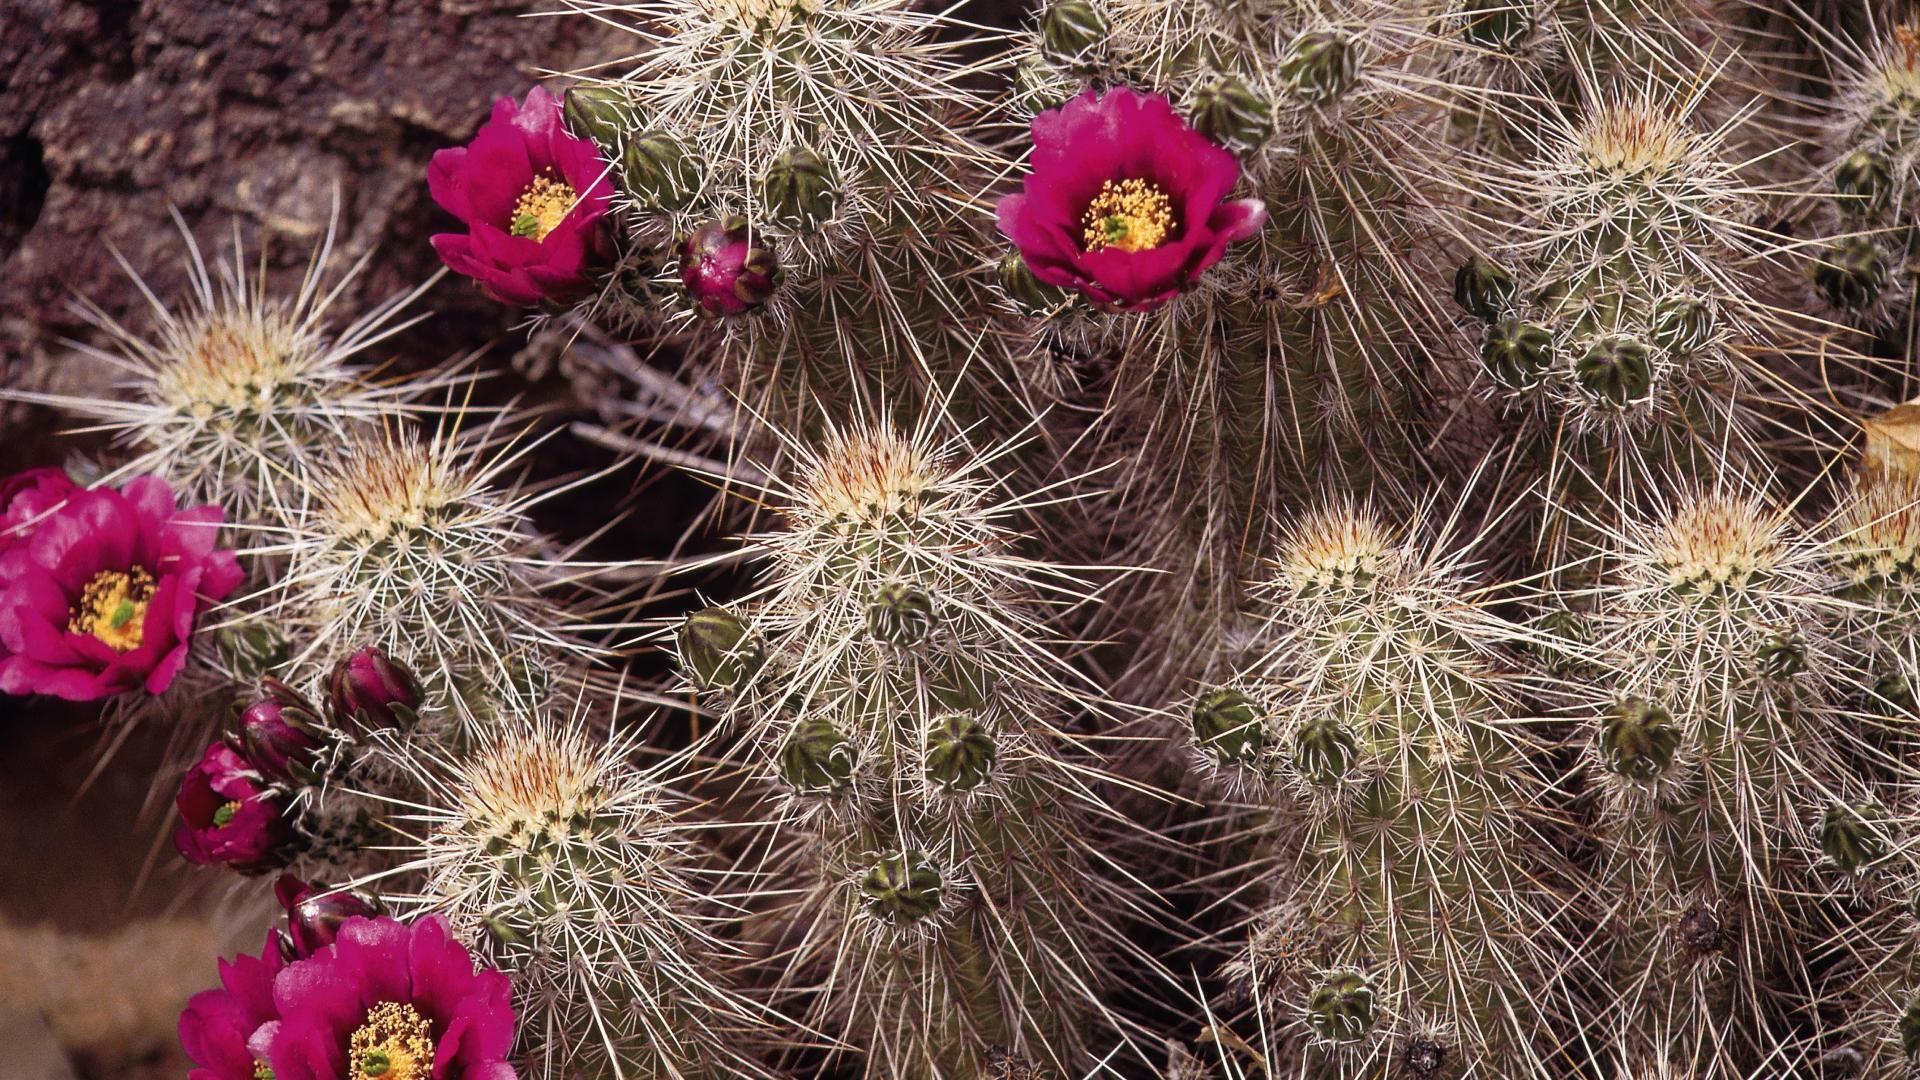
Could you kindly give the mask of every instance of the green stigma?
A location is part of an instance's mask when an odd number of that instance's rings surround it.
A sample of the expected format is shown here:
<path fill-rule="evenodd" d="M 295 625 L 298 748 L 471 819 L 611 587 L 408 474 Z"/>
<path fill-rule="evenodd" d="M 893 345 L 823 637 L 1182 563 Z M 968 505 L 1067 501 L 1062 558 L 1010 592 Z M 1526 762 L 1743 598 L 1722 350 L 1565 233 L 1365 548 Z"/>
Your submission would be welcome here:
<path fill-rule="evenodd" d="M 510 227 L 510 232 L 512 236 L 527 238 L 536 238 L 540 232 L 540 221 L 533 213 L 523 212 L 514 217 Z"/>
<path fill-rule="evenodd" d="M 216 809 L 212 819 L 216 828 L 224 827 L 231 823 L 241 807 L 241 803 L 237 801 L 229 801 Z"/>

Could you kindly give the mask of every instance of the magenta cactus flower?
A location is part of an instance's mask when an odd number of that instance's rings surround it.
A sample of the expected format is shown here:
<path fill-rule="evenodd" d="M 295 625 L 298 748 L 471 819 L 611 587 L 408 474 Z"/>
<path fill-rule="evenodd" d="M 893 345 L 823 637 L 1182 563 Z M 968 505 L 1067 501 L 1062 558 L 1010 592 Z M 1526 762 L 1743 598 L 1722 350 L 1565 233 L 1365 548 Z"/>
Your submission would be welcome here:
<path fill-rule="evenodd" d="M 259 956 L 240 955 L 219 965 L 220 989 L 207 990 L 193 996 L 178 1020 L 178 1036 L 193 1066 L 187 1080 L 259 1080 L 267 1066 L 247 1046 L 251 1035 L 278 1016 L 273 1003 L 273 981 L 286 962 L 270 936 Z"/>
<path fill-rule="evenodd" d="M 357 917 L 373 917 L 382 913 L 377 905 L 356 892 L 330 892 L 305 882 L 291 874 L 282 874 L 275 884 L 275 896 L 287 914 L 287 927 L 280 937 L 281 952 L 288 959 L 304 959 L 333 944 L 346 920 Z"/>
<path fill-rule="evenodd" d="M 515 1035 L 510 980 L 498 970 L 476 969 L 474 960 L 440 916 L 430 916 L 409 926 L 389 917 L 347 919 L 333 944 L 287 966 L 274 978 L 273 999 L 277 1016 L 252 1033 L 248 1046 L 276 1080 L 339 1080 L 377 1076 L 389 1080 L 517 1080 L 507 1058 Z"/>
<path fill-rule="evenodd" d="M 496 101 L 490 119 L 467 146 L 438 150 L 429 165 L 428 178 L 433 200 L 464 223 L 467 232 L 435 234 L 430 241 L 448 267 L 475 280 L 488 295 L 503 303 L 525 306 L 572 299 L 588 289 L 590 272 L 611 254 L 600 222 L 610 207 L 614 191 L 608 167 L 594 141 L 570 133 L 564 124 L 560 100 L 536 85 L 520 104 L 508 97 Z"/>
<path fill-rule="evenodd" d="M 270 678 L 262 681 L 263 696 L 246 706 L 240 713 L 238 728 L 230 742 L 263 777 L 278 783 L 311 783 L 314 779 L 312 768 L 323 741 L 319 734 L 317 714 L 297 693 L 283 683 Z"/>
<path fill-rule="evenodd" d="M 0 693 L 47 694 L 73 700 L 93 700 L 141 688 L 153 694 L 165 692 L 184 665 L 198 621 L 208 606 L 230 594 L 244 578 L 234 553 L 216 548 L 223 510 L 212 505 L 180 510 L 167 483 L 156 476 L 131 480 L 124 488 L 75 491 L 36 524 L 24 539 L 0 552 Z"/>
<path fill-rule="evenodd" d="M 68 496 L 79 489 L 64 470 L 55 466 L 22 471 L 0 479 L 0 552 L 25 539 L 29 531 L 40 521 L 63 505 Z"/>
<path fill-rule="evenodd" d="M 1221 259 L 1227 245 L 1254 236 L 1267 219 L 1260 199 L 1228 199 L 1240 176 L 1237 159 L 1182 120 L 1166 97 L 1115 87 L 1101 93 L 1092 89 L 1032 120 L 1032 172 L 1025 178 L 1023 193 L 1004 196 L 995 207 L 999 229 L 1014 243 L 1034 277 L 1047 284 L 1078 290 L 1096 305 L 1111 310 L 1146 311 L 1166 303 Z"/>
<path fill-rule="evenodd" d="M 199 865 L 223 865 L 240 873 L 259 873 L 284 866 L 293 837 L 285 793 L 270 786 L 242 755 L 223 743 L 213 743 L 183 777 L 176 801 L 181 821 L 173 836 L 175 848 L 189 861 Z"/>
<path fill-rule="evenodd" d="M 771 295 L 778 282 L 779 268 L 774 251 L 756 241 L 754 230 L 744 218 L 732 217 L 704 223 L 683 241 L 680 252 L 680 277 L 700 315 L 712 317 L 737 315 L 761 306 Z"/>
<path fill-rule="evenodd" d="M 411 725 L 421 699 L 419 687 L 412 673 L 403 665 L 391 660 L 377 647 L 367 645 L 335 664 L 328 679 L 328 706 L 335 723 L 343 726 L 352 721 L 364 727 L 401 727 Z"/>

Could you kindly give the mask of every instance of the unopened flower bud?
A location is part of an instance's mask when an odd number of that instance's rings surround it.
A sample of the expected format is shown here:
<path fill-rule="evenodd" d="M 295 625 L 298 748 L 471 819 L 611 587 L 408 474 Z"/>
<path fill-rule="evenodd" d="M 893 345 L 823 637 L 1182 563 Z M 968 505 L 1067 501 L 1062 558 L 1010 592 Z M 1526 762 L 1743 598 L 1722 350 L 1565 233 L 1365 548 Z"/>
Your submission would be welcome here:
<path fill-rule="evenodd" d="M 373 898 L 357 892 L 330 892 L 303 882 L 292 874 L 283 874 L 275 884 L 275 894 L 287 915 L 287 929 L 280 934 L 280 950 L 286 961 L 304 959 L 333 944 L 345 920 L 355 917 L 375 917 L 384 913 L 383 907 Z"/>
<path fill-rule="evenodd" d="M 978 718 L 963 714 L 951 714 L 936 721 L 929 736 L 926 767 L 929 778 L 943 787 L 954 790 L 969 790 L 981 784 L 991 772 L 997 758 L 997 745 L 992 735 Z"/>
<path fill-rule="evenodd" d="M 676 138 L 662 131 L 646 131 L 627 138 L 621 157 L 622 180 L 628 194 L 644 205 L 657 210 L 675 210 L 686 206 L 701 186 L 704 162 Z"/>
<path fill-rule="evenodd" d="M 1250 764 L 1258 759 L 1266 744 L 1262 715 L 1252 698 L 1240 690 L 1228 688 L 1210 692 L 1200 697 L 1191 709 L 1189 723 L 1194 738 L 1203 750 L 1225 763 Z"/>
<path fill-rule="evenodd" d="M 1885 156 L 1866 150 L 1856 150 L 1836 164 L 1834 177 L 1835 189 L 1839 194 L 1850 197 L 1843 205 L 1844 210 L 1879 210 L 1889 202 L 1893 188 L 1892 168 Z"/>
<path fill-rule="evenodd" d="M 764 646 L 742 618 L 715 606 L 688 616 L 679 633 L 680 658 L 696 685 L 703 689 L 739 693 L 757 676 L 765 660 Z"/>
<path fill-rule="evenodd" d="M 1216 78 L 1197 87 L 1192 93 L 1190 114 L 1193 127 L 1222 146 L 1235 151 L 1246 151 L 1259 147 L 1272 135 L 1274 128 L 1272 104 L 1244 79 L 1229 75 Z"/>
<path fill-rule="evenodd" d="M 1763 678 L 1776 681 L 1788 679 L 1804 670 L 1807 662 L 1806 640 L 1799 633 L 1790 631 L 1771 634 L 1756 651 L 1755 657 L 1757 669 Z"/>
<path fill-rule="evenodd" d="M 709 317 L 738 315 L 764 305 L 778 284 L 780 268 L 773 250 L 760 244 L 747 220 L 738 216 L 706 222 L 685 239 L 680 248 L 680 278 L 700 314 Z"/>
<path fill-rule="evenodd" d="M 274 782 L 310 784 L 316 782 L 312 767 L 322 743 L 317 713 L 293 690 L 277 680 L 267 679 L 262 684 L 264 696 L 252 702 L 241 711 L 233 742 L 255 770 Z"/>
<path fill-rule="evenodd" d="M 1492 50 L 1511 51 L 1525 40 L 1532 28 L 1532 15 L 1527 0 L 1468 0 L 1459 16 L 1463 35 L 1467 41 L 1478 47 Z"/>
<path fill-rule="evenodd" d="M 902 927 L 916 923 L 932 915 L 939 909 L 942 899 L 942 881 L 939 871 L 923 851 L 895 852 L 883 857 L 861 877 L 858 886 L 870 913 L 887 924 Z"/>
<path fill-rule="evenodd" d="M 1904 675 L 1897 671 L 1892 671 L 1880 675 L 1875 681 L 1872 692 L 1881 703 L 1910 714 L 1916 712 L 1916 700 L 1911 683 Z"/>
<path fill-rule="evenodd" d="M 1476 254 L 1468 259 L 1457 271 L 1454 282 L 1453 297 L 1462 308 L 1475 317 L 1490 323 L 1496 320 L 1511 302 L 1517 290 L 1517 285 L 1512 275 L 1496 262 Z"/>
<path fill-rule="evenodd" d="M 1644 343 L 1627 336 L 1609 335 L 1594 339 L 1574 363 L 1574 373 L 1577 384 L 1591 396 L 1618 409 L 1646 398 L 1652 387 L 1653 369 L 1648 349 Z"/>
<path fill-rule="evenodd" d="M 1889 270 L 1876 245 L 1867 237 L 1853 237 L 1827 249 L 1813 273 L 1813 280 L 1817 289 L 1830 304 L 1843 309 L 1860 309 L 1874 304 L 1889 281 Z"/>
<path fill-rule="evenodd" d="M 1648 782 L 1663 773 L 1672 766 L 1682 738 L 1681 732 L 1667 709 L 1655 702 L 1639 697 L 1630 697 L 1616 704 L 1602 720 L 1599 743 L 1600 752 L 1610 771 L 1633 781 Z"/>
<path fill-rule="evenodd" d="M 1902 1049 L 1908 1059 L 1920 1058 L 1920 997 L 1916 997 L 1907 1006 L 1898 1021 L 1897 1027 Z"/>
<path fill-rule="evenodd" d="M 1886 811 L 1876 804 L 1850 805 L 1836 803 L 1827 808 L 1819 825 L 1819 840 L 1822 852 L 1831 863 L 1845 873 L 1854 874 L 1885 857 L 1888 851 L 1884 828 L 1887 817 Z"/>
<path fill-rule="evenodd" d="M 1325 715 L 1306 721 L 1295 734 L 1294 745 L 1295 764 L 1302 775 L 1317 783 L 1333 783 L 1345 775 L 1357 753 L 1357 743 L 1352 731 L 1335 716 Z"/>
<path fill-rule="evenodd" d="M 870 634 L 880 642 L 902 648 L 912 647 L 926 640 L 932 631 L 934 620 L 934 602 L 930 595 L 916 586 L 901 581 L 882 585 L 869 601 L 867 609 L 867 625 Z"/>
<path fill-rule="evenodd" d="M 999 283 L 1023 314 L 1037 316 L 1049 313 L 1069 298 L 1065 291 L 1039 281 L 1018 252 L 1012 252 L 1003 258 L 998 268 Z"/>
<path fill-rule="evenodd" d="M 1302 33 L 1294 38 L 1279 62 L 1278 73 L 1282 82 L 1300 102 L 1310 105 L 1326 105 L 1340 98 L 1356 84 L 1359 71 L 1359 55 L 1356 44 L 1346 35 L 1330 29 Z"/>
<path fill-rule="evenodd" d="M 1110 27 L 1105 17 L 1089 0 L 1056 0 L 1047 9 L 1041 20 L 1041 37 L 1044 54 L 1071 64 L 1106 39 Z"/>
<path fill-rule="evenodd" d="M 1655 306 L 1651 336 L 1655 344 L 1675 356 L 1690 356 L 1711 341 L 1716 332 L 1717 320 L 1712 305 L 1702 298 L 1690 296 L 1672 296 L 1662 300 Z"/>
<path fill-rule="evenodd" d="M 769 168 L 763 182 L 763 199 L 771 217 L 780 223 L 802 228 L 814 227 L 831 216 L 839 198 L 825 161 L 812 149 L 796 148 L 782 152 Z"/>
<path fill-rule="evenodd" d="M 419 687 L 412 673 L 403 665 L 391 660 L 378 647 L 366 646 L 334 665 L 328 681 L 328 706 L 335 724 L 344 727 L 351 721 L 365 727 L 407 728 L 414 723 L 421 698 Z"/>
<path fill-rule="evenodd" d="M 1506 319 L 1489 327 L 1483 343 L 1481 355 L 1484 368 L 1502 385 L 1516 389 L 1525 389 L 1536 385 L 1547 368 L 1552 348 L 1552 336 L 1546 329 L 1515 319 Z"/>
<path fill-rule="evenodd" d="M 824 793 L 842 790 L 849 782 L 856 762 L 855 749 L 846 736 L 825 718 L 814 718 L 801 722 L 778 753 L 778 768 L 782 779 L 795 790 L 808 793 Z"/>
<path fill-rule="evenodd" d="M 1359 1039 L 1372 1029 L 1375 1019 L 1375 995 L 1372 985 L 1364 974 L 1352 971 L 1332 973 L 1309 993 L 1307 1019 L 1310 1028 L 1321 1037 L 1330 1041 L 1343 1042 Z"/>
<path fill-rule="evenodd" d="M 590 139 L 600 147 L 604 155 L 610 158 L 618 148 L 620 135 L 626 126 L 627 95 L 613 86 L 581 84 L 573 87 L 567 91 L 563 107 L 563 117 L 568 128 L 575 136 Z"/>

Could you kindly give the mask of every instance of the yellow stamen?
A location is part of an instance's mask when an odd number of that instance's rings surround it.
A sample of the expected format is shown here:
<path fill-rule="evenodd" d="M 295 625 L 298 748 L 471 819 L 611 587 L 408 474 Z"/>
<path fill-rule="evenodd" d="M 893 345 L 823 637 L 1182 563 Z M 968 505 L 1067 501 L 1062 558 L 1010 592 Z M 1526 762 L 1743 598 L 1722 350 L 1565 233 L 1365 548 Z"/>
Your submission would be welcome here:
<path fill-rule="evenodd" d="M 151 575 L 143 568 L 136 566 L 127 571 L 101 570 L 84 586 L 81 597 L 70 613 L 69 631 L 91 635 L 118 652 L 125 653 L 138 648 L 143 640 L 145 619 L 155 586 Z"/>
<path fill-rule="evenodd" d="M 574 189 L 564 182 L 544 174 L 535 177 L 516 202 L 510 230 L 513 235 L 540 241 L 560 225 L 574 206 L 577 197 Z"/>
<path fill-rule="evenodd" d="M 1129 252 L 1148 250 L 1159 246 L 1167 240 L 1174 227 L 1171 199 L 1156 184 L 1140 179 L 1127 179 L 1117 182 L 1110 180 L 1103 182 L 1101 190 L 1090 203 L 1083 217 L 1085 248 L 1089 251 L 1098 251 L 1109 247 Z"/>
<path fill-rule="evenodd" d="M 351 1035 L 349 1052 L 350 1080 L 430 1080 L 435 1049 L 430 1030 L 430 1023 L 409 1004 L 386 1002 L 370 1008 L 365 1022 Z"/>

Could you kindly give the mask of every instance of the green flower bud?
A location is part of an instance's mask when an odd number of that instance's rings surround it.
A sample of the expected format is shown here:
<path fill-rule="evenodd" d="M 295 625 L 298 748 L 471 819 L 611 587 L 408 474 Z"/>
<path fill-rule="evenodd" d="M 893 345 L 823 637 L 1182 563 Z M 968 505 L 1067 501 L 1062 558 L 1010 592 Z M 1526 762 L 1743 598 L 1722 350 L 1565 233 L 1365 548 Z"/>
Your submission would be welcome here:
<path fill-rule="evenodd" d="M 1040 55 L 1029 55 L 1018 64 L 1015 76 L 1015 83 L 1018 106 L 1026 112 L 1035 113 L 1062 106 L 1076 94 L 1079 88 L 1078 82 L 1062 74 Z"/>
<path fill-rule="evenodd" d="M 1069 299 L 1065 291 L 1039 281 L 1018 252 L 1012 252 L 1003 258 L 998 268 L 999 281 L 1002 288 L 1024 314 L 1036 316 L 1047 314 Z"/>
<path fill-rule="evenodd" d="M 626 126 L 626 107 L 629 100 L 624 92 L 612 86 L 583 84 L 574 86 L 567 91 L 563 107 L 563 116 L 567 127 L 575 136 L 590 139 L 600 147 L 603 153 L 609 154 L 618 148 L 620 135 Z"/>
<path fill-rule="evenodd" d="M 1887 815 L 1885 810 L 1876 804 L 1849 805 L 1836 803 L 1826 809 L 1819 826 L 1819 840 L 1822 852 L 1831 863 L 1845 873 L 1855 874 L 1888 855 L 1888 847 L 1884 832 Z"/>
<path fill-rule="evenodd" d="M 1525 0 L 1469 0 L 1460 14 L 1463 36 L 1471 45 L 1490 50 L 1510 51 L 1521 44 L 1532 30 L 1532 16 Z"/>
<path fill-rule="evenodd" d="M 1851 197 L 1841 205 L 1848 210 L 1879 210 L 1884 208 L 1890 200 L 1893 188 L 1893 176 L 1890 164 L 1884 156 L 1862 149 L 1853 152 L 1836 165 L 1834 177 L 1835 189 L 1839 194 Z"/>
<path fill-rule="evenodd" d="M 1263 144 L 1274 132 L 1273 105 L 1242 78 L 1226 74 L 1201 85 L 1192 91 L 1191 120 L 1194 128 L 1224 147 L 1238 151 L 1252 150 Z"/>
<path fill-rule="evenodd" d="M 1755 658 L 1758 671 L 1764 678 L 1775 681 L 1788 679 L 1805 669 L 1807 658 L 1805 640 L 1796 632 L 1782 632 L 1771 635 L 1756 651 Z"/>
<path fill-rule="evenodd" d="M 867 609 L 867 628 L 872 637 L 883 643 L 903 648 L 909 648 L 926 640 L 932 632 L 934 621 L 934 603 L 931 596 L 916 586 L 901 581 L 881 586 L 869 601 Z"/>
<path fill-rule="evenodd" d="M 1646 345 L 1630 337 L 1613 335 L 1594 339 L 1574 364 L 1575 381 L 1590 395 L 1615 407 L 1623 407 L 1646 398 L 1651 391 L 1653 374 L 1650 356 Z"/>
<path fill-rule="evenodd" d="M 845 735 L 825 718 L 813 718 L 800 723 L 779 751 L 778 766 L 780 777 L 795 790 L 808 793 L 838 792 L 849 784 L 856 761 L 855 749 Z"/>
<path fill-rule="evenodd" d="M 1472 316 L 1490 323 L 1498 319 L 1501 313 L 1512 301 L 1518 287 L 1512 275 L 1498 263 L 1476 254 L 1468 259 L 1457 271 L 1454 282 L 1453 296 L 1457 303 Z"/>
<path fill-rule="evenodd" d="M 647 131 L 632 136 L 627 140 L 622 157 L 622 177 L 627 193 L 645 206 L 658 210 L 673 210 L 685 207 L 701 186 L 704 161 L 665 131 Z"/>
<path fill-rule="evenodd" d="M 1672 766 L 1682 738 L 1682 733 L 1665 707 L 1644 698 L 1632 697 L 1617 703 L 1601 721 L 1599 748 L 1609 770 L 1630 780 L 1644 782 L 1654 779 Z"/>
<path fill-rule="evenodd" d="M 1916 700 L 1911 683 L 1901 672 L 1894 671 L 1882 674 L 1876 680 L 1871 693 L 1885 705 L 1889 705 L 1904 712 L 1911 713 L 1916 712 Z"/>
<path fill-rule="evenodd" d="M 939 871 L 923 851 L 895 852 L 883 857 L 861 877 L 858 886 L 869 912 L 882 921 L 892 926 L 909 926 L 935 913 L 941 905 L 942 883 Z"/>
<path fill-rule="evenodd" d="M 1358 972 L 1349 971 L 1331 974 L 1310 992 L 1307 1007 L 1307 1021 L 1310 1028 L 1321 1037 L 1330 1041 L 1343 1042 L 1359 1039 L 1372 1029 L 1375 1019 L 1375 992 L 1366 976 Z"/>
<path fill-rule="evenodd" d="M 1862 309 L 1875 302 L 1889 282 L 1889 270 L 1876 245 L 1867 237 L 1853 237 L 1829 248 L 1813 272 L 1814 286 L 1830 304 L 1843 309 Z"/>
<path fill-rule="evenodd" d="M 983 782 L 991 771 L 997 758 L 996 741 L 979 719 L 965 714 L 951 714 L 936 721 L 929 736 L 926 767 L 929 778 L 943 787 L 954 790 L 970 790 Z"/>
<path fill-rule="evenodd" d="M 697 612 L 688 617 L 679 634 L 679 651 L 682 662 L 695 683 L 703 689 L 739 692 L 758 674 L 765 661 L 763 646 L 744 621 L 726 610 L 716 607 Z"/>
<path fill-rule="evenodd" d="M 1489 327 L 1482 346 L 1481 355 L 1484 368 L 1502 385 L 1516 389 L 1530 388 L 1538 383 L 1549 363 L 1552 346 L 1552 336 L 1546 329 L 1515 319 L 1506 319 Z"/>
<path fill-rule="evenodd" d="M 795 227 L 810 228 L 831 216 L 838 199 L 826 162 L 814 151 L 804 148 L 786 150 L 772 164 L 763 181 L 763 197 L 772 220 Z"/>
<path fill-rule="evenodd" d="M 1201 748 L 1224 763 L 1249 764 L 1257 760 L 1266 745 L 1263 718 L 1251 697 L 1237 689 L 1220 689 L 1201 696 L 1192 707 L 1189 720 L 1193 737 Z"/>
<path fill-rule="evenodd" d="M 1336 717 L 1329 715 L 1310 720 L 1301 726 L 1294 739 L 1294 757 L 1296 766 L 1302 775 L 1315 782 L 1325 784 L 1333 783 L 1345 775 L 1357 754 L 1357 742 L 1352 732 Z"/>
<path fill-rule="evenodd" d="M 1105 16 L 1088 0 L 1056 0 L 1043 15 L 1040 26 L 1043 51 L 1046 55 L 1061 61 L 1071 63 L 1105 40 L 1110 29 Z"/>
<path fill-rule="evenodd" d="M 1920 1058 L 1920 996 L 1908 1004 L 1897 1025 L 1903 1051 L 1909 1059 Z"/>
<path fill-rule="evenodd" d="M 1659 301 L 1654 310 L 1651 336 L 1655 345 L 1675 356 L 1690 356 L 1710 342 L 1716 332 L 1717 318 L 1712 306 L 1704 299 L 1688 296 L 1671 296 Z"/>
<path fill-rule="evenodd" d="M 1337 100 L 1352 88 L 1359 77 L 1359 54 L 1356 45 L 1347 35 L 1331 30 L 1304 32 L 1294 38 L 1279 62 L 1278 73 L 1282 82 L 1300 102 L 1310 105 L 1325 105 Z"/>
<path fill-rule="evenodd" d="M 1557 608 L 1542 615 L 1538 622 L 1538 631 L 1545 639 L 1535 643 L 1536 649 L 1549 669 L 1559 674 L 1575 671 L 1590 663 L 1593 630 L 1590 620 L 1584 613 L 1568 608 Z"/>

